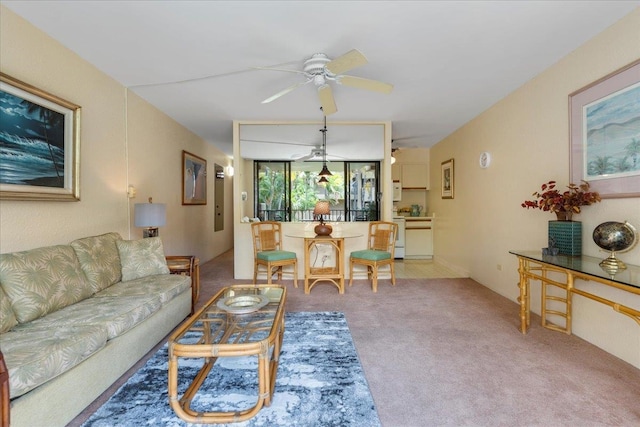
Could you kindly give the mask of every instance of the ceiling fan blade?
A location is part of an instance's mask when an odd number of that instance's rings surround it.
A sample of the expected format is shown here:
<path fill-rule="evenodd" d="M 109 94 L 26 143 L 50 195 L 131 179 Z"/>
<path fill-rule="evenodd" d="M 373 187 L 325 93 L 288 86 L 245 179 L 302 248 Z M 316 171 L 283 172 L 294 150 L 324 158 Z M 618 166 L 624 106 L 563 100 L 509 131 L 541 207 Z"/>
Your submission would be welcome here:
<path fill-rule="evenodd" d="M 295 161 L 302 161 L 310 159 L 314 157 L 314 153 L 310 153 L 305 155 L 297 154 L 292 155 L 291 158 L 292 159 Z"/>
<path fill-rule="evenodd" d="M 356 49 L 353 49 L 345 54 L 331 61 L 325 65 L 326 70 L 333 74 L 338 75 L 353 69 L 359 67 L 368 63 L 366 57 L 360 52 Z"/>
<path fill-rule="evenodd" d="M 293 85 L 288 87 L 281 91 L 262 101 L 261 103 L 266 104 L 264 103 L 269 103 L 291 92 L 299 87 L 304 85 L 307 84 L 313 80 L 309 79 L 304 82 L 297 83 Z"/>
<path fill-rule="evenodd" d="M 344 75 L 336 77 L 336 82 L 343 85 L 368 90 L 375 91 L 387 94 L 391 93 L 393 89 L 393 85 L 383 82 L 359 77 Z"/>
<path fill-rule="evenodd" d="M 327 83 L 318 87 L 318 93 L 323 113 L 326 116 L 333 114 L 338 111 L 337 110 L 331 87 Z"/>

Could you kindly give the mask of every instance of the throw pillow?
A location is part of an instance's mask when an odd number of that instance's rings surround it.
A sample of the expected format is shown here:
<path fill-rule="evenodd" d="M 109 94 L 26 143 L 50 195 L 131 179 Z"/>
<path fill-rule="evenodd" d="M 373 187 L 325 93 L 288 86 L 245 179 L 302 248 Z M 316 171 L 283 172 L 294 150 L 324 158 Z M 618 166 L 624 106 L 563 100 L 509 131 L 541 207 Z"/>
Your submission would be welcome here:
<path fill-rule="evenodd" d="M 78 239 L 72 242 L 71 245 L 75 251 L 84 272 L 90 282 L 94 292 L 98 292 L 120 281 L 121 279 L 121 268 L 119 255 L 116 242 L 123 239 L 117 232 L 112 232 L 106 234 Z"/>
<path fill-rule="evenodd" d="M 122 268 L 122 281 L 128 281 L 152 275 L 163 274 L 169 274 L 169 269 L 166 262 L 162 242 L 159 237 L 151 237 L 138 240 L 120 240 L 116 241 L 120 257 L 120 261 Z"/>
<path fill-rule="evenodd" d="M 25 323 L 68 306 L 91 296 L 93 292 L 90 284 L 81 268 L 79 261 L 72 247 L 68 245 L 56 245 L 0 255 L 0 283 L 11 304 L 15 316 L 19 323 Z"/>
<path fill-rule="evenodd" d="M 13 311 L 11 307 L 11 302 L 0 286 L 0 333 L 6 332 L 16 325 L 18 324 L 17 320 Z"/>

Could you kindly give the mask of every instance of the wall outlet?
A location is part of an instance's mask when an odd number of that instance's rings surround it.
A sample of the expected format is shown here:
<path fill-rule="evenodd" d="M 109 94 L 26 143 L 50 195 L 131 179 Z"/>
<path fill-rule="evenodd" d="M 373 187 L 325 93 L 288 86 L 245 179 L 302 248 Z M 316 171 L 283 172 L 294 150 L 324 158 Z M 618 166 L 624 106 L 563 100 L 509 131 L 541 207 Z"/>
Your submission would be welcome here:
<path fill-rule="evenodd" d="M 497 269 L 498 271 L 502 271 L 503 269 L 501 264 L 497 264 Z"/>

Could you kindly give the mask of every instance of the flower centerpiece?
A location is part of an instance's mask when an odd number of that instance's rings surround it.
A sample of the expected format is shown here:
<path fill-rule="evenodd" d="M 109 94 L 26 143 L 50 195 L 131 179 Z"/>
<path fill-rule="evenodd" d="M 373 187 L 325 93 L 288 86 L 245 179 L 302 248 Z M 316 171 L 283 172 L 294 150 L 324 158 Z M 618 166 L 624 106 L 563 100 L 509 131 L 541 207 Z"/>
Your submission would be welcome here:
<path fill-rule="evenodd" d="M 537 191 L 532 194 L 537 199 L 524 201 L 521 205 L 524 208 L 537 208 L 544 211 L 549 211 L 556 214 L 558 220 L 571 221 L 573 213 L 581 213 L 581 207 L 593 204 L 602 201 L 598 192 L 590 191 L 590 186 L 588 182 L 584 181 L 579 185 L 571 183 L 567 186 L 568 190 L 561 192 L 556 188 L 556 181 L 550 181 L 541 185 L 541 191 Z"/>

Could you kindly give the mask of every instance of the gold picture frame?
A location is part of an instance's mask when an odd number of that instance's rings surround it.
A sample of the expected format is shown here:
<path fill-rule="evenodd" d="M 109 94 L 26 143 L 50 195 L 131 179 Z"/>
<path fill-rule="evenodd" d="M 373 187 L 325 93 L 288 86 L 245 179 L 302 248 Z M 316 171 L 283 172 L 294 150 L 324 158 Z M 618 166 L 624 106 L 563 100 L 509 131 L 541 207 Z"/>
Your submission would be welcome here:
<path fill-rule="evenodd" d="M 182 151 L 182 205 L 207 205 L 207 161 L 200 157 L 186 151 Z"/>
<path fill-rule="evenodd" d="M 441 163 L 441 195 L 442 199 L 454 199 L 454 187 L 455 183 L 454 168 L 454 159 L 452 158 Z"/>
<path fill-rule="evenodd" d="M 80 201 L 79 182 L 80 132 L 81 107 L 5 74 L 0 72 L 0 142 L 3 147 L 0 157 L 0 199 L 9 200 L 52 201 Z"/>

